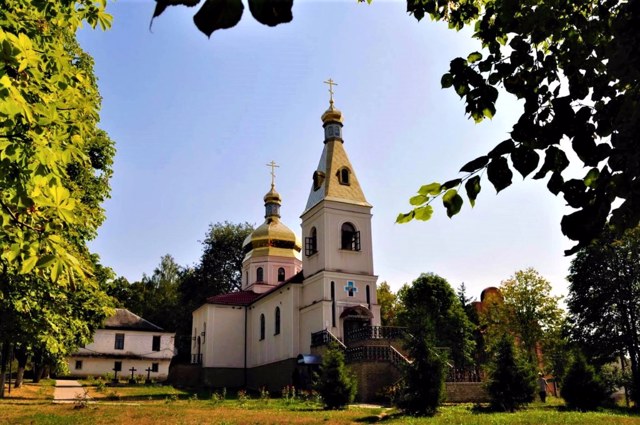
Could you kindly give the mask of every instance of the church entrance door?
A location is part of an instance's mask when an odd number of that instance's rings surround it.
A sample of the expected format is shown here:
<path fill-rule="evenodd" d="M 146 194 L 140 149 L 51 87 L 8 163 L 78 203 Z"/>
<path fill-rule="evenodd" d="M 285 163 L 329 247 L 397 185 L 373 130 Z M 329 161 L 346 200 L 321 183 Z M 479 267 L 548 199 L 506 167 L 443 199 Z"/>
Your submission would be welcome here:
<path fill-rule="evenodd" d="M 362 333 L 367 331 L 371 323 L 373 316 L 369 309 L 363 306 L 353 306 L 345 309 L 342 313 L 340 317 L 343 323 L 343 336 L 345 344 L 348 345 L 352 341 L 366 339 L 367 335 L 362 335 Z"/>

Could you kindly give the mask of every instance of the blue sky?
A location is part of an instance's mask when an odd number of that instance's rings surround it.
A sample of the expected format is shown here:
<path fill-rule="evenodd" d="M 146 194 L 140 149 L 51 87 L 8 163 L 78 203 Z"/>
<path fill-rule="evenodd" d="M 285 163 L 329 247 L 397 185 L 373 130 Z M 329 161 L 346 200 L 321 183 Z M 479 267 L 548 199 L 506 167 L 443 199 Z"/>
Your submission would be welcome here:
<path fill-rule="evenodd" d="M 368 200 L 373 206 L 374 272 L 395 289 L 424 272 L 438 272 L 456 288 L 462 281 L 476 298 L 484 287 L 496 285 L 520 269 L 532 266 L 553 283 L 556 293 L 565 293 L 568 262 L 562 252 L 572 244 L 562 236 L 559 226 L 565 203 L 548 192 L 544 182 L 514 176 L 514 184 L 498 195 L 486 179 L 474 209 L 466 203 L 459 215 L 450 220 L 439 204 L 431 221 L 394 225 L 396 214 L 410 210 L 408 200 L 422 184 L 455 178 L 460 167 L 504 139 L 520 113 L 521 105 L 505 93 L 501 93 L 495 118 L 476 125 L 464 115 L 464 104 L 453 91 L 440 89 L 440 78 L 451 59 L 480 49 L 467 31 L 455 32 L 427 19 L 418 22 L 406 13 L 404 1 L 374 1 L 372 5 L 359 4 L 354 0 L 295 0 L 293 22 L 270 29 L 254 21 L 247 7 L 238 27 L 213 33 L 210 40 L 196 29 L 191 18 L 198 8 L 170 7 L 148 27 L 155 2 L 120 0 L 107 6 L 115 21 L 110 31 L 81 30 L 79 43 L 93 56 L 103 102 L 100 124 L 116 142 L 117 150 L 111 197 L 105 204 L 107 219 L 91 247 L 116 273 L 134 281 L 153 271 L 162 255 L 169 253 L 183 266 L 197 263 L 208 224 L 225 221 L 261 224 L 264 212 L 262 198 L 270 187 L 268 161 L 278 162 L 276 185 L 283 198 L 282 220 L 299 234 L 300 219 L 311 185 L 311 177 L 322 150 L 323 133 L 320 117 L 328 105 L 327 78 L 336 80 L 335 105 L 344 112 L 344 144 Z"/>

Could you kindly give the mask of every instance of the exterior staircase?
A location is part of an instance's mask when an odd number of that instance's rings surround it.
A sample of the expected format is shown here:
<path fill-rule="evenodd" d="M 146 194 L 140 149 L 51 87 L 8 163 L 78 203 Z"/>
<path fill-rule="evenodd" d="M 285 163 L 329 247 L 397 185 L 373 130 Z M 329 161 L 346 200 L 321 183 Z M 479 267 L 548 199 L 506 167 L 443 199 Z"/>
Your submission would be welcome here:
<path fill-rule="evenodd" d="M 367 326 L 352 330 L 346 337 L 344 342 L 327 330 L 317 332 L 312 334 L 312 345 L 311 350 L 313 355 L 322 355 L 331 342 L 344 350 L 346 363 L 350 365 L 358 380 L 358 401 L 365 402 L 382 401 L 384 397 L 382 390 L 395 384 L 402 378 L 403 367 L 410 363 L 403 349 L 402 339 L 405 332 L 404 328 L 373 326 Z"/>

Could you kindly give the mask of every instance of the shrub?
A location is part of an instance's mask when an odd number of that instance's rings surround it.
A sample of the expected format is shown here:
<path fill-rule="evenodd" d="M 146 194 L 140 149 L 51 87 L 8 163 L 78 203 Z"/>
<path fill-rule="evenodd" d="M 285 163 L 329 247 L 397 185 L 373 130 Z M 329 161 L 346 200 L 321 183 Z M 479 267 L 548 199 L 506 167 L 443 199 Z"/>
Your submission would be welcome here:
<path fill-rule="evenodd" d="M 512 339 L 508 336 L 503 336 L 497 346 L 495 358 L 491 366 L 489 383 L 487 388 L 491 399 L 492 408 L 499 410 L 512 412 L 533 401 L 536 388 L 535 375 L 533 368 L 525 361 L 517 357 L 514 348 Z"/>
<path fill-rule="evenodd" d="M 574 356 L 574 359 L 565 376 L 562 382 L 561 391 L 561 395 L 564 399 L 568 408 L 585 411 L 588 410 L 593 410 L 605 404 L 609 397 L 609 392 L 592 366 L 588 364 L 582 354 L 579 353 Z"/>
<path fill-rule="evenodd" d="M 239 390 L 237 393 L 237 399 L 238 403 L 243 407 L 250 398 L 246 390 Z"/>
<path fill-rule="evenodd" d="M 260 401 L 265 402 L 263 403 L 268 403 L 270 399 L 270 394 L 269 390 L 265 387 L 264 386 L 259 389 L 260 393 L 259 397 Z"/>
<path fill-rule="evenodd" d="M 337 346 L 331 346 L 324 354 L 320 368 L 320 372 L 314 386 L 322 398 L 326 409 L 343 409 L 354 400 L 357 389 L 357 383 L 354 375 L 345 365 L 344 353 Z"/>
<path fill-rule="evenodd" d="M 435 414 L 444 397 L 444 388 L 446 357 L 444 353 L 437 353 L 424 338 L 420 339 L 415 338 L 407 343 L 407 348 L 414 361 L 406 367 L 404 377 L 404 385 L 400 390 L 397 405 L 408 414 L 420 416 L 431 416 Z"/>

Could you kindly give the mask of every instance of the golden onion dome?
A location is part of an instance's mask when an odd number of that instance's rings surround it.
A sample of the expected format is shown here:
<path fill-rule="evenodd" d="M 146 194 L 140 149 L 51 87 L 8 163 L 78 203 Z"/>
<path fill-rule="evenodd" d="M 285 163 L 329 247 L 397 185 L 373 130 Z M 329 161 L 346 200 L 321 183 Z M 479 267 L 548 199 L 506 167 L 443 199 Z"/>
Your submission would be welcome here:
<path fill-rule="evenodd" d="M 342 112 L 333 106 L 333 101 L 331 101 L 329 108 L 325 111 L 321 117 L 323 124 L 330 122 L 338 122 L 342 124 L 343 120 Z"/>
<path fill-rule="evenodd" d="M 265 206 L 265 222 L 253 231 L 243 242 L 243 250 L 245 254 L 245 260 L 253 256 L 273 255 L 285 257 L 297 257 L 297 253 L 301 252 L 301 242 L 295 233 L 280 221 L 280 217 L 279 208 L 281 204 L 281 197 L 272 184 L 270 191 L 264 196 Z"/>

